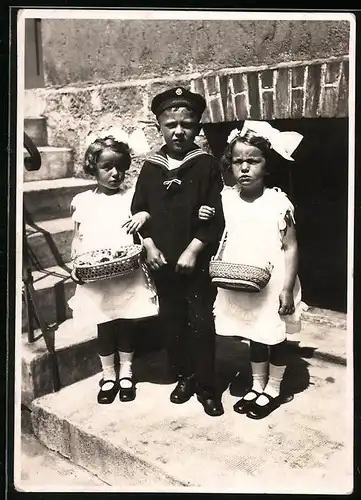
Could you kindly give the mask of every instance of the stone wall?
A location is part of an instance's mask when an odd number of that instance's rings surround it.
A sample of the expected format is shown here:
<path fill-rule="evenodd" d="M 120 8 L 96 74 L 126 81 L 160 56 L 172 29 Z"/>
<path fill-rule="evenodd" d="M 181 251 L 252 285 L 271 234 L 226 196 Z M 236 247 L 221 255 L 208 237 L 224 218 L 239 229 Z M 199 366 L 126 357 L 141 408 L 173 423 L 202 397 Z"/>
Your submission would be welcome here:
<path fill-rule="evenodd" d="M 119 84 L 101 84 L 79 88 L 67 87 L 60 89 L 30 89 L 25 91 L 25 116 L 44 116 L 47 121 L 47 132 L 49 145 L 70 147 L 74 153 L 74 167 L 76 176 L 83 176 L 82 167 L 82 161 L 85 150 L 86 137 L 89 133 L 103 130 L 112 126 L 118 126 L 129 132 L 137 128 L 143 129 L 151 149 L 158 147 L 163 143 L 155 123 L 154 118 L 149 109 L 151 96 L 166 89 L 171 85 L 181 85 L 190 89 L 190 80 L 178 78 L 172 81 L 145 81 L 135 83 L 130 81 Z M 143 157 L 135 157 L 132 163 L 132 168 L 128 177 L 131 183 L 143 160 Z M 199 138 L 200 143 L 203 139 Z"/>
<path fill-rule="evenodd" d="M 119 82 L 132 78 L 148 78 L 205 72 L 218 70 L 222 68 L 269 64 L 342 55 L 349 53 L 349 21 L 330 21 L 220 20 L 181 20 L 49 19 L 42 19 L 42 40 L 46 86 L 75 84 L 80 85 L 84 82 Z"/>

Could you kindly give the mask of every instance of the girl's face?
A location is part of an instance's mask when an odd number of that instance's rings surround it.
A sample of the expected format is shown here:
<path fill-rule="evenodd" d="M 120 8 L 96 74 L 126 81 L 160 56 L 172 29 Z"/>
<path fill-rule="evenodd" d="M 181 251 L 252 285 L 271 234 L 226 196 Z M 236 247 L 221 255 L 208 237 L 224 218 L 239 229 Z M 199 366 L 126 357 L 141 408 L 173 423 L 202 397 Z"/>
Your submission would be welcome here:
<path fill-rule="evenodd" d="M 99 156 L 97 163 L 95 176 L 97 180 L 100 191 L 106 193 L 111 194 L 117 191 L 120 185 L 124 180 L 125 176 L 125 170 L 128 166 L 128 160 L 126 156 L 120 153 L 112 151 L 111 149 L 105 149 Z"/>
<path fill-rule="evenodd" d="M 245 189 L 252 190 L 264 187 L 264 178 L 266 174 L 266 160 L 261 150 L 258 148 L 249 144 L 238 141 L 233 145 L 232 158 L 232 164 L 231 166 L 232 172 L 238 184 Z"/>
<path fill-rule="evenodd" d="M 184 107 L 166 109 L 158 118 L 160 129 L 167 147 L 168 154 L 172 157 L 182 159 L 191 148 L 195 137 L 199 134 L 201 126 L 198 118 L 195 113 Z"/>

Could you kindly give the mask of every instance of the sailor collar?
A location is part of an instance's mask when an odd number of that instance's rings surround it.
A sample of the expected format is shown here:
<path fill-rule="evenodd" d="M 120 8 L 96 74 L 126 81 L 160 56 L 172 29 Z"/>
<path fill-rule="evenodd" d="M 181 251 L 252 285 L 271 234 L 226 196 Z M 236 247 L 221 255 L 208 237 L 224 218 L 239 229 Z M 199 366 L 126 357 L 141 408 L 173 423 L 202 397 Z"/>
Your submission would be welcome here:
<path fill-rule="evenodd" d="M 170 172 L 169 166 L 168 159 L 165 152 L 162 148 L 159 152 L 154 154 L 146 160 L 150 162 L 156 164 L 160 166 Z M 180 163 L 179 167 L 178 167 L 172 171 L 177 170 L 182 167 L 191 160 L 199 156 L 206 155 L 210 155 L 198 147 L 192 150 L 188 152 Z"/>

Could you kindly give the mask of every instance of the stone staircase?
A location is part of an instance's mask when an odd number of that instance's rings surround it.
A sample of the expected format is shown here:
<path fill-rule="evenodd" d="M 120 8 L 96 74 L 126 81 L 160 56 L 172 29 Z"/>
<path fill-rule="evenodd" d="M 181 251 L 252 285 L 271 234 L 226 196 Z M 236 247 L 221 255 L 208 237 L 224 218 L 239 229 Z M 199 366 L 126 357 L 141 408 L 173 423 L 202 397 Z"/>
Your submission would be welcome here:
<path fill-rule="evenodd" d="M 71 327 L 71 311 L 66 303 L 75 290 L 75 285 L 69 276 L 70 249 L 73 227 L 73 223 L 70 214 L 70 202 L 75 195 L 94 186 L 96 181 L 74 177 L 72 152 L 70 148 L 49 146 L 47 142 L 46 118 L 42 117 L 27 117 L 24 124 L 25 131 L 38 148 L 43 163 L 38 171 L 31 172 L 24 170 L 23 198 L 26 226 L 26 235 L 30 257 L 29 261 L 34 282 L 34 287 L 41 316 L 46 323 L 57 327 L 55 338 L 55 348 L 59 350 L 59 359 L 61 359 L 61 350 L 66 338 L 67 346 L 72 345 L 75 351 L 74 360 L 80 361 L 76 355 L 79 338 Z M 30 345 L 26 337 L 28 328 L 25 308 L 23 303 L 22 326 L 22 404 L 29 404 L 34 398 L 52 391 L 51 363 L 44 341 L 41 337 Z M 67 374 L 69 366 L 64 370 L 64 363 L 59 362 L 59 366 L 62 386 L 74 382 L 77 377 L 69 378 Z M 96 365 L 89 373 L 93 374 L 100 367 Z M 89 339 L 94 339 L 94 332 L 89 332 Z M 85 332 L 80 332 L 80 338 L 84 341 Z M 88 374 L 86 368 L 80 377 Z"/>
<path fill-rule="evenodd" d="M 37 146 L 41 155 L 42 163 L 41 168 L 34 172 L 24 171 L 24 188 L 23 197 L 25 212 L 26 232 L 35 287 L 41 308 L 43 319 L 48 323 L 61 323 L 70 317 L 71 313 L 65 303 L 74 291 L 74 284 L 69 278 L 69 269 L 67 265 L 70 259 L 70 248 L 73 226 L 70 214 L 70 202 L 74 195 L 89 188 L 94 185 L 94 181 L 73 177 L 72 149 L 61 147 L 47 146 L 46 119 L 39 117 L 25 119 L 25 130 Z M 25 316 L 22 328 L 27 329 Z"/>

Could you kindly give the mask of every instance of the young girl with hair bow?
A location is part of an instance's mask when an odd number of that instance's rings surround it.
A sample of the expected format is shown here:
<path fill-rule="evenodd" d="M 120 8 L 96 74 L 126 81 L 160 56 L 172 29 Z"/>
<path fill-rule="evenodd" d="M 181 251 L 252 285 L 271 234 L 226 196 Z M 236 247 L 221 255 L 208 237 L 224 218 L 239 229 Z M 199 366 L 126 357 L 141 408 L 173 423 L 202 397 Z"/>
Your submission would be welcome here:
<path fill-rule="evenodd" d="M 219 335 L 239 336 L 250 340 L 250 360 L 253 384 L 247 392 L 234 406 L 235 411 L 253 419 L 262 419 L 282 404 L 281 385 L 287 362 L 286 334 L 299 331 L 302 307 L 300 282 L 297 275 L 298 251 L 295 228 L 294 207 L 284 192 L 277 188 L 267 188 L 264 183 L 268 173 L 271 149 L 289 161 L 294 161 L 291 155 L 302 140 L 302 136 L 295 132 L 280 132 L 267 122 L 245 121 L 242 130 L 235 129 L 230 133 L 221 163 L 224 172 L 230 173 L 234 180 L 234 186 L 223 188 L 222 200 L 226 223 L 227 236 L 223 256 L 223 261 L 272 268 L 270 282 L 260 292 L 230 290 L 219 288 L 214 308 L 216 331 Z M 199 211 L 199 217 L 205 221 L 214 215 L 211 207 L 202 206 Z"/>
<path fill-rule="evenodd" d="M 71 275 L 77 285 L 75 293 L 69 302 L 75 323 L 78 327 L 97 325 L 98 352 L 102 368 L 102 378 L 99 383 L 100 387 L 97 398 L 99 404 L 109 404 L 113 402 L 118 392 L 121 401 L 132 401 L 135 397 L 135 385 L 132 373 L 132 365 L 134 350 L 134 336 L 137 332 L 137 320 L 158 315 L 158 300 L 155 287 L 145 264 L 128 276 L 115 277 L 99 281 L 82 283 L 78 277 L 74 268 Z M 119 190 L 131 165 L 131 146 L 134 135 L 130 137 L 123 131 L 114 128 L 102 134 L 89 136 L 84 161 L 84 172 L 95 177 L 97 185 L 95 190 L 89 190 L 76 195 L 71 202 L 72 216 L 74 223 L 74 234 L 72 244 L 72 259 L 83 253 L 104 248 L 118 249 L 122 246 L 134 243 L 133 234 L 138 231 L 151 216 L 146 212 L 138 212 L 131 217 L 130 206 L 133 195 L 133 188 L 123 193 Z M 144 142 L 140 142 L 138 133 L 138 149 L 132 151 L 136 154 L 145 152 Z M 116 354 L 119 359 L 119 370 L 117 369 Z"/>

